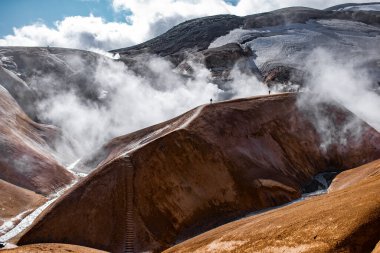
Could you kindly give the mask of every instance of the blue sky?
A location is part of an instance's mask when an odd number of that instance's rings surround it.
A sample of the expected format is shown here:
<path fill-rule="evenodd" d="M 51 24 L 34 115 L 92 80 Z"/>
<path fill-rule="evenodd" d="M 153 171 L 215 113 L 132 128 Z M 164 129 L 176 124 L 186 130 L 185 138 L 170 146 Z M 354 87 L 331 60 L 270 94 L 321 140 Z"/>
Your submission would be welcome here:
<path fill-rule="evenodd" d="M 0 0 L 0 37 L 2 37 L 13 32 L 12 27 L 20 27 L 38 22 L 43 23 L 50 27 L 53 26 L 55 21 L 63 19 L 68 16 L 87 16 L 91 13 L 95 16 L 101 17 L 108 21 L 125 22 L 125 18 L 129 13 L 126 11 L 121 11 L 115 12 L 113 9 L 111 0 Z M 225 0 L 227 3 L 236 4 L 239 0 Z"/>
<path fill-rule="evenodd" d="M 37 22 L 42 22 L 49 26 L 53 26 L 54 22 L 62 19 L 68 16 L 87 16 L 91 13 L 95 16 L 99 16 L 108 21 L 125 21 L 125 16 L 128 12 L 114 12 L 111 4 L 111 0 L 0 0 L 0 37 L 12 33 L 12 27 L 20 27 Z"/>

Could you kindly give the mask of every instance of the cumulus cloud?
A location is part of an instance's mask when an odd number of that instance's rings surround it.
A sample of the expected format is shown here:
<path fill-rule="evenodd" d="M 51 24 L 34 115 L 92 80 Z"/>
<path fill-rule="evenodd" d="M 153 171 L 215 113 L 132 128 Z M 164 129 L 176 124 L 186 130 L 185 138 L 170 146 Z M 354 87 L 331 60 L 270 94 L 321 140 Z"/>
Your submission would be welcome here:
<path fill-rule="evenodd" d="M 107 50 L 137 43 L 140 40 L 134 40 L 134 36 L 130 36 L 134 32 L 132 27 L 126 23 L 110 22 L 106 22 L 104 19 L 91 15 L 87 17 L 77 16 L 67 17 L 61 21 L 56 21 L 53 28 L 48 27 L 42 23 L 38 23 L 18 28 L 14 28 L 14 34 L 5 36 L 3 39 L 0 39 L 0 45 L 5 46 L 50 46 L 85 49 L 98 49 Z"/>
<path fill-rule="evenodd" d="M 332 0 L 327 1 L 313 0 L 273 0 L 269 1 L 257 0 L 241 0 L 235 5 L 229 4 L 222 0 L 163 0 L 159 1 L 147 0 L 113 0 L 112 3 L 115 12 L 126 10 L 132 14 L 126 17 L 125 22 L 108 22 L 101 18 L 92 15 L 88 16 L 79 16 L 67 17 L 62 20 L 56 22 L 53 27 L 49 27 L 42 23 L 37 23 L 18 28 L 14 28 L 14 33 L 6 36 L 0 40 L 0 45 L 5 46 L 44 46 L 51 45 L 61 47 L 65 47 L 92 50 L 94 49 L 107 50 L 130 46 L 139 43 L 156 36 L 166 31 L 172 27 L 188 19 L 210 15 L 223 14 L 245 15 L 268 11 L 289 6 L 302 6 L 318 8 L 325 8 L 337 4 L 348 2 L 368 2 L 361 0 L 350 1 L 344 0 Z"/>

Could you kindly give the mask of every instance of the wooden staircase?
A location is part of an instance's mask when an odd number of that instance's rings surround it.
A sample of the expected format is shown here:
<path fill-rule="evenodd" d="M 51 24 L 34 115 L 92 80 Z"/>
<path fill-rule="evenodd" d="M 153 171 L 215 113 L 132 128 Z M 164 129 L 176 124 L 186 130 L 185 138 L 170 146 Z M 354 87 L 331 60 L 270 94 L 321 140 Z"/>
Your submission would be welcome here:
<path fill-rule="evenodd" d="M 134 170 L 133 165 L 131 161 L 130 156 L 127 155 L 125 158 L 126 160 L 126 193 L 127 191 L 126 198 L 126 205 L 125 222 L 126 226 L 125 237 L 125 243 L 124 252 L 127 253 L 134 253 L 135 232 L 134 215 L 134 191 L 133 182 Z"/>

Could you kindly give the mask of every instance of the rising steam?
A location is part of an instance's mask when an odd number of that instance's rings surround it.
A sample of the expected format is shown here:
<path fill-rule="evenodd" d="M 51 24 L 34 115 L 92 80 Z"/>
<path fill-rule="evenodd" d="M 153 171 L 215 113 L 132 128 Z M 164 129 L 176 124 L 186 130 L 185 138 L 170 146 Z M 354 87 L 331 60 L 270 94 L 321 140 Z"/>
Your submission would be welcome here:
<path fill-rule="evenodd" d="M 226 97 L 233 98 L 267 94 L 269 89 L 255 77 L 242 73 L 236 68 L 232 71 L 230 76 L 233 80 L 229 85 L 229 90 L 223 90 L 210 81 L 210 72 L 202 65 L 190 62 L 195 74 L 190 78 L 182 76 L 168 61 L 161 58 L 150 57 L 144 61 L 145 75 L 137 74 L 126 67 L 124 63 L 109 59 L 98 61 L 94 77 L 94 89 L 100 90 L 99 103 L 85 101 L 73 90 L 61 92 L 41 101 L 38 107 L 40 118 L 61 128 L 64 136 L 63 141 L 57 144 L 57 153 L 61 161 L 67 164 L 94 151 L 112 138 L 167 120 L 199 105 L 207 103 L 211 97 L 216 101 Z M 333 143 L 342 142 L 339 133 L 343 129 L 334 129 L 334 122 L 328 121 L 326 115 L 317 109 L 321 103 L 339 103 L 357 115 L 376 129 L 380 131 L 380 101 L 379 96 L 373 89 L 373 83 L 363 64 L 368 58 L 349 60 L 322 49 L 312 51 L 306 62 L 304 71 L 308 73 L 309 78 L 303 89 L 307 91 L 299 99 L 298 106 L 313 111 L 316 127 L 323 139 L 323 148 Z M 358 122 L 347 122 L 344 131 L 356 131 L 356 135 L 360 136 L 360 128 Z M 38 82 L 49 82 L 41 87 L 48 87 L 50 82 L 55 81 L 45 77 Z M 77 64 L 85 64 L 84 61 L 77 60 Z"/>
<path fill-rule="evenodd" d="M 99 60 L 94 78 L 94 89 L 101 90 L 99 98 L 103 103 L 94 103 L 85 101 L 73 90 L 58 93 L 41 101 L 38 106 L 39 116 L 43 121 L 50 122 L 62 129 L 65 141 L 59 142 L 56 146 L 58 157 L 66 164 L 94 151 L 111 138 L 125 134 L 169 119 L 187 111 L 197 106 L 208 102 L 212 97 L 214 101 L 225 96 L 226 91 L 220 89 L 210 81 L 210 72 L 202 65 L 190 62 L 195 74 L 190 78 L 185 78 L 167 61 L 161 58 L 151 57 L 144 62 L 146 76 L 142 76 L 128 69 L 124 63 L 111 60 Z M 234 80 L 230 85 L 228 92 L 228 97 L 242 97 L 269 93 L 268 89 L 254 77 L 243 74 L 234 69 L 233 74 Z M 48 87 L 53 82 L 58 81 L 45 77 L 37 81 L 40 87 Z M 76 60 L 76 65 L 85 63 L 82 61 Z M 76 66 L 79 70 L 82 66 Z"/>

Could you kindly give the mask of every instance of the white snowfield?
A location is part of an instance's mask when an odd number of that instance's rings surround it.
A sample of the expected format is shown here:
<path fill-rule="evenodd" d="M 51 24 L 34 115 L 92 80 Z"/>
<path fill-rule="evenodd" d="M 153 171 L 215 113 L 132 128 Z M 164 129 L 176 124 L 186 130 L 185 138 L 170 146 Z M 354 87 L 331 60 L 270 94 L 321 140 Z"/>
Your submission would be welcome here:
<path fill-rule="evenodd" d="M 380 4 L 369 4 L 371 5 L 366 5 L 350 6 L 338 9 L 338 11 L 380 11 Z"/>
<path fill-rule="evenodd" d="M 368 57 L 380 57 L 372 53 L 374 48 L 379 48 L 380 42 L 380 28 L 359 22 L 333 19 L 334 20 L 311 20 L 303 24 L 291 24 L 279 26 L 267 27 L 260 29 L 245 30 L 240 28 L 233 30 L 227 35 L 219 37 L 210 44 L 209 48 L 215 48 L 230 43 L 239 43 L 243 47 L 250 47 L 257 57 L 254 61 L 259 69 L 263 71 L 267 70 L 268 66 L 281 65 L 296 67 L 300 65 L 313 49 L 324 47 L 336 52 L 344 54 L 351 54 L 352 57 L 373 54 Z"/>

